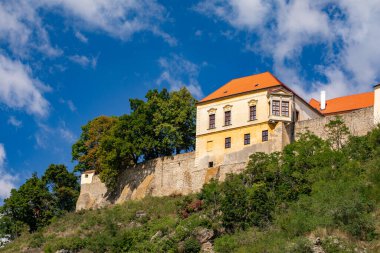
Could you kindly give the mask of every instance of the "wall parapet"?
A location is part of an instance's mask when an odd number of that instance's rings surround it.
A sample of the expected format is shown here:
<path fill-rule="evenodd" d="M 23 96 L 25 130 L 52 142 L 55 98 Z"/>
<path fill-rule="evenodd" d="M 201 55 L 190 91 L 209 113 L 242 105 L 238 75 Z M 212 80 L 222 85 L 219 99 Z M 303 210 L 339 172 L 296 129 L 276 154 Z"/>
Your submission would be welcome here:
<path fill-rule="evenodd" d="M 339 115 L 348 127 L 351 134 L 357 136 L 361 136 L 366 134 L 370 131 L 375 127 L 373 119 L 373 107 L 369 107 L 362 109 L 353 111 L 345 113 Z M 295 123 L 295 137 L 299 136 L 300 133 L 304 133 L 308 130 L 318 136 L 324 139 L 328 138 L 327 134 L 325 130 L 325 125 L 335 118 L 338 115 L 330 115 L 322 118 L 318 118 L 309 120 L 301 121 Z"/>

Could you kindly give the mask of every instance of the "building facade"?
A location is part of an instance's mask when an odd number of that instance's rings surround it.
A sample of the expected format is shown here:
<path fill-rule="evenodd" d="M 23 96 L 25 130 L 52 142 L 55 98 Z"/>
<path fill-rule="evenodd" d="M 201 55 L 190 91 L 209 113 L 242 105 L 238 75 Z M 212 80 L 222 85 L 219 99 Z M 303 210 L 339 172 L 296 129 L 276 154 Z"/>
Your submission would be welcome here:
<path fill-rule="evenodd" d="M 216 167 L 232 163 L 246 162 L 250 154 L 257 152 L 264 152 L 268 153 L 282 150 L 285 145 L 289 144 L 294 137 L 294 122 L 322 117 L 321 113 L 306 102 L 269 72 L 232 80 L 202 100 L 197 105 L 196 150 L 196 159 L 195 164 L 199 169 Z"/>

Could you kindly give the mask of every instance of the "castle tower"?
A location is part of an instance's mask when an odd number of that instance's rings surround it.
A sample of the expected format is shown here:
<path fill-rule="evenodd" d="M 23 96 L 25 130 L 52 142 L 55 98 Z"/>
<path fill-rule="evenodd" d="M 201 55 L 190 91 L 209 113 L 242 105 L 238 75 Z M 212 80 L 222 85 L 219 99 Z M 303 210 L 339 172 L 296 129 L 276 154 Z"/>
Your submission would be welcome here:
<path fill-rule="evenodd" d="M 374 86 L 374 124 L 376 125 L 380 123 L 380 84 L 378 84 Z"/>

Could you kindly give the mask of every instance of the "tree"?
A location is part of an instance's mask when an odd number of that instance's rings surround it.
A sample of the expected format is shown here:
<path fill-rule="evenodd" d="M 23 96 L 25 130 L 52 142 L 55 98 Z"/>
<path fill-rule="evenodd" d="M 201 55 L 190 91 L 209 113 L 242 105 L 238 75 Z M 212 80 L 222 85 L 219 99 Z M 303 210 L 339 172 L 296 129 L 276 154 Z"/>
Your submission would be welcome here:
<path fill-rule="evenodd" d="M 78 178 L 72 173 L 68 172 L 66 166 L 62 165 L 57 165 L 53 164 L 48 167 L 42 179 L 42 180 L 48 188 L 54 197 L 57 209 L 63 211 L 71 211 L 75 210 L 76 202 L 79 195 L 79 187 Z"/>
<path fill-rule="evenodd" d="M 334 120 L 332 120 L 328 123 L 325 126 L 329 139 L 330 142 L 333 148 L 340 150 L 350 134 L 350 132 L 348 128 L 340 116 L 336 116 Z"/>
<path fill-rule="evenodd" d="M 37 177 L 37 174 L 33 174 L 31 178 L 26 181 L 19 189 L 13 189 L 9 197 L 4 200 L 4 204 L 0 209 L 0 234 L 7 234 L 14 238 L 19 234 L 24 225 L 28 226 L 30 231 L 34 231 L 50 223 L 52 218 L 59 216 L 65 212 L 74 210 L 79 193 L 79 185 L 77 177 L 72 173 L 68 172 L 64 165 L 56 165 L 52 164 L 46 171 L 42 178 Z"/>
<path fill-rule="evenodd" d="M 19 221 L 29 226 L 30 231 L 34 231 L 38 228 L 48 224 L 49 220 L 55 215 L 55 206 L 53 197 L 48 190 L 46 186 L 41 179 L 39 179 L 35 173 L 33 176 L 24 183 L 18 190 L 12 189 L 10 197 L 4 200 L 4 204 L 2 208 L 2 214 L 9 217 L 15 221 Z"/>
<path fill-rule="evenodd" d="M 73 145 L 72 152 L 73 160 L 79 161 L 75 169 L 81 172 L 92 169 L 98 174 L 102 182 L 106 184 L 107 188 L 112 191 L 116 188 L 118 175 L 127 168 L 140 162 L 164 156 L 168 156 L 179 153 L 194 150 L 195 142 L 195 127 L 196 109 L 195 105 L 196 101 L 185 87 L 177 91 L 168 92 L 165 88 L 161 91 L 155 90 L 149 90 L 146 95 L 146 100 L 134 99 L 130 99 L 131 114 L 118 117 L 111 117 L 101 116 L 89 122 L 86 126 L 82 127 L 82 133 L 80 139 Z"/>
<path fill-rule="evenodd" d="M 73 145 L 72 150 L 72 154 L 73 160 L 78 161 L 78 165 L 75 166 L 75 171 L 82 172 L 89 170 L 96 170 L 98 173 L 101 169 L 100 162 L 98 158 L 98 151 L 100 143 L 102 137 L 106 135 L 110 129 L 115 123 L 118 119 L 114 117 L 101 116 L 89 122 L 84 126 L 82 128 L 82 133 L 79 140 Z"/>

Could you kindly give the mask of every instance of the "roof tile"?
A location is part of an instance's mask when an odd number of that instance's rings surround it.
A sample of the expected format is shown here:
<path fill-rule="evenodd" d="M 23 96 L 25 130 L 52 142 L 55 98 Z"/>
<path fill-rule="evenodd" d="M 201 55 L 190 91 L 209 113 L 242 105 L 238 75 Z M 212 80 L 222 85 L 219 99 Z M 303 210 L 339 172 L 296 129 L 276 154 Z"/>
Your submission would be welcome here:
<path fill-rule="evenodd" d="M 365 108 L 374 106 L 374 92 L 368 92 L 366 93 L 357 94 L 346 96 L 340 97 L 332 99 L 326 101 L 326 109 L 321 111 L 320 106 L 320 102 L 312 98 L 309 103 L 310 105 L 325 115 L 334 114 Z"/>
<path fill-rule="evenodd" d="M 280 85 L 284 85 L 274 76 L 268 72 L 257 74 L 240 78 L 234 79 L 232 80 L 201 100 L 200 102 L 204 102 L 225 97 L 242 93 L 272 87 Z"/>

